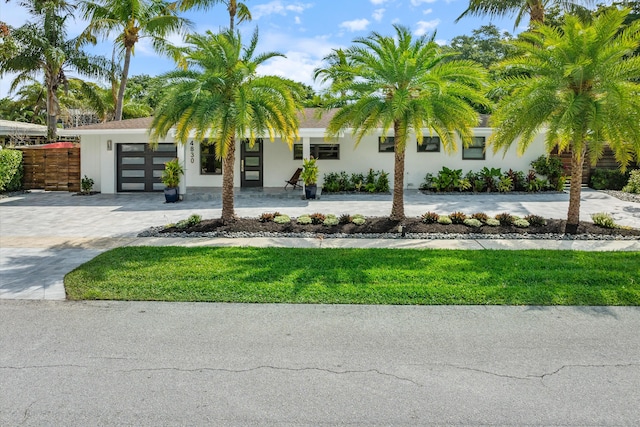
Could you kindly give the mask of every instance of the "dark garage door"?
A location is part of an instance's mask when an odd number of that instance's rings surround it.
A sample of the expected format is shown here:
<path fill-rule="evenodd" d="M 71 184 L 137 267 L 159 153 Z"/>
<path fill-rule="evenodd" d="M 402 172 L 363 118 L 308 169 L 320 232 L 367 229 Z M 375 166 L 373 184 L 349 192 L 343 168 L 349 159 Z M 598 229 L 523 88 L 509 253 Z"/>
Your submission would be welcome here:
<path fill-rule="evenodd" d="M 125 144 L 117 144 L 117 177 L 117 192 L 143 191 L 147 192 L 156 191 L 161 191 L 165 188 L 160 179 L 164 168 L 164 163 L 171 160 L 177 156 L 177 150 L 175 144 L 159 144 L 155 151 L 150 148 L 148 144 Z"/>

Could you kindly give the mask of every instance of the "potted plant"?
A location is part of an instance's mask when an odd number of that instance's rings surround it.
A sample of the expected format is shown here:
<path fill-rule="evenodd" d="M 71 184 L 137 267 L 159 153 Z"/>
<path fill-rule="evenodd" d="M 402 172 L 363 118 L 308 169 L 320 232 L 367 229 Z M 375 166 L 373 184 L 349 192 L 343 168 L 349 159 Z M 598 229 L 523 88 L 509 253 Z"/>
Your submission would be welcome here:
<path fill-rule="evenodd" d="M 318 168 L 316 164 L 316 159 L 311 156 L 311 158 L 303 160 L 303 170 L 300 176 L 304 183 L 305 187 L 305 195 L 306 199 L 315 199 L 316 197 L 317 190 Z"/>
<path fill-rule="evenodd" d="M 166 203 L 173 203 L 179 201 L 179 187 L 181 176 L 185 173 L 177 158 L 165 163 L 165 169 L 162 175 L 161 180 L 165 187 L 164 191 Z"/>

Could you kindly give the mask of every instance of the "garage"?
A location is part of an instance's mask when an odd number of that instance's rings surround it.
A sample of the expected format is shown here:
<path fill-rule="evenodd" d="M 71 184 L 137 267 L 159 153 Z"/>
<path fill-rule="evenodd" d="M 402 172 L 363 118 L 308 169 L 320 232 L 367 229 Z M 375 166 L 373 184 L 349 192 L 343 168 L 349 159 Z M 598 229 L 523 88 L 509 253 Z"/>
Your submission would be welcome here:
<path fill-rule="evenodd" d="M 117 192 L 133 192 L 137 191 L 144 192 L 161 191 L 165 188 L 161 181 L 162 173 L 164 169 L 164 163 L 169 161 L 177 157 L 177 150 L 175 144 L 160 144 L 153 150 L 148 144 L 134 143 L 121 143 L 117 145 Z"/>

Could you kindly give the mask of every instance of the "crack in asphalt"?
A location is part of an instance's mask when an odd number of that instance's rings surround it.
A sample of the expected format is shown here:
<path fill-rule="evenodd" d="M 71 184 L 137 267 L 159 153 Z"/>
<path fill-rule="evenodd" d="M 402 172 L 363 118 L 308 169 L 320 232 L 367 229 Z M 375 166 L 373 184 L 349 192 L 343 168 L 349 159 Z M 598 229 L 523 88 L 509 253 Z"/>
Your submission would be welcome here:
<path fill-rule="evenodd" d="M 571 364 L 563 365 L 553 371 L 544 373 L 537 375 L 530 375 L 522 376 L 503 374 L 486 370 L 456 365 L 450 365 L 446 364 L 443 366 L 449 366 L 460 370 L 464 370 L 482 373 L 498 377 L 511 379 L 522 380 L 538 379 L 543 380 L 551 376 L 558 374 L 563 370 L 571 368 L 622 368 L 640 366 L 640 363 L 629 363 L 625 364 Z"/>

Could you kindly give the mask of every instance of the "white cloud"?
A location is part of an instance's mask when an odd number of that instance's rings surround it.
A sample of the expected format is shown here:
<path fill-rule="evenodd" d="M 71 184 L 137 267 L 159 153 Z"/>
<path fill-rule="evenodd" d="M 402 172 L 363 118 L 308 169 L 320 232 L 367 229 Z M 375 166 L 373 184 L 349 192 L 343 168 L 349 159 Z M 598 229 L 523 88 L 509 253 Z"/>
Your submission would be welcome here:
<path fill-rule="evenodd" d="M 371 22 L 369 20 L 362 18 L 364 19 L 359 19 L 355 20 L 342 22 L 340 25 L 340 28 L 344 28 L 351 32 L 360 31 L 365 30 Z"/>
<path fill-rule="evenodd" d="M 416 27 L 417 27 L 414 32 L 415 35 L 420 36 L 421 36 L 425 34 L 430 30 L 434 29 L 439 25 L 440 21 L 439 19 L 434 19 L 436 20 L 426 21 L 420 21 L 416 23 Z"/>
<path fill-rule="evenodd" d="M 389 0 L 370 0 L 371 3 L 375 5 L 379 5 L 383 4 Z"/>
<path fill-rule="evenodd" d="M 294 19 L 295 23 L 299 25 L 300 23 L 301 25 L 301 20 L 299 16 L 296 16 Z"/>
<path fill-rule="evenodd" d="M 432 13 L 433 11 L 434 10 L 430 8 L 425 10 L 424 9 L 423 14 L 427 15 Z"/>
<path fill-rule="evenodd" d="M 411 4 L 414 6 L 418 6 L 422 4 L 434 3 L 434 2 L 438 0 L 411 0 Z"/>
<path fill-rule="evenodd" d="M 300 13 L 314 5 L 310 3 L 304 3 L 298 2 L 288 3 L 281 0 L 274 0 L 268 3 L 257 5 L 251 7 L 251 12 L 253 20 L 259 20 L 261 17 L 273 14 L 285 15 L 289 12 Z"/>
<path fill-rule="evenodd" d="M 383 8 L 379 8 L 381 9 L 377 9 L 373 12 L 372 16 L 375 21 L 380 22 L 382 19 L 384 15 L 385 9 Z"/>

